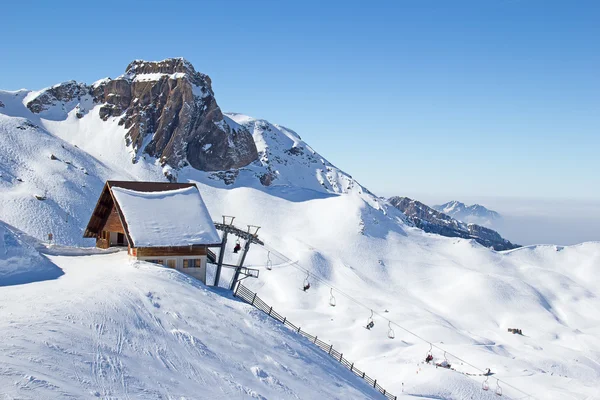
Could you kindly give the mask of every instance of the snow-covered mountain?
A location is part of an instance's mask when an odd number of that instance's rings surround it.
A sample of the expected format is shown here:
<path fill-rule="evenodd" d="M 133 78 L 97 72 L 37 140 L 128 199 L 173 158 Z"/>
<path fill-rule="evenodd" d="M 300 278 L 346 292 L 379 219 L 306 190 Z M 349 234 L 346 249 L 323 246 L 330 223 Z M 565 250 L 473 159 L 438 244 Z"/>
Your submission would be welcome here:
<path fill-rule="evenodd" d="M 82 244 L 81 233 L 104 181 L 108 179 L 173 180 L 194 179 L 224 188 L 251 186 L 293 199 L 298 189 L 309 189 L 312 196 L 327 196 L 356 191 L 376 209 L 385 209 L 383 202 L 360 185 L 348 174 L 338 169 L 310 147 L 291 129 L 239 114 L 223 115 L 216 104 L 208 76 L 197 72 L 184 59 L 170 59 L 157 62 L 135 61 L 128 66 L 125 74 L 115 79 L 106 78 L 90 85 L 73 82 L 62 83 L 39 91 L 0 91 L 0 188 L 5 194 L 0 200 L 0 219 L 20 228 L 39 239 L 45 239 L 48 233 L 53 233 L 56 241 L 63 244 Z M 42 196 L 47 200 L 36 200 L 35 195 Z"/>
<path fill-rule="evenodd" d="M 101 254 L 86 249 L 41 246 L 50 232 L 61 245 L 82 245 L 82 231 L 106 179 L 177 180 L 197 182 L 212 217 L 236 215 L 236 225 L 260 224 L 259 236 L 269 247 L 252 246 L 246 263 L 260 270 L 260 278 L 243 282 L 292 322 L 329 343 L 399 398 L 491 399 L 499 377 L 505 398 L 584 399 L 596 396 L 600 379 L 600 274 L 600 242 L 567 247 L 535 246 L 497 253 L 471 239 L 452 238 L 426 233 L 386 200 L 377 197 L 314 150 L 289 128 L 239 114 L 203 113 L 209 78 L 200 74 L 197 82 L 185 60 L 152 63 L 137 61 L 124 76 L 90 85 L 75 83 L 38 91 L 0 92 L 0 239 L 0 335 L 0 397 L 34 399 L 78 398 L 345 399 L 383 398 L 376 392 L 301 339 L 235 300 L 225 290 L 202 287 L 194 279 L 155 265 L 130 262 L 123 253 Z M 455 371 L 423 364 L 430 341 L 435 347 L 432 354 L 437 361 L 449 360 Z M 482 390 L 483 377 L 471 375 L 491 367 L 490 391 Z M 230 241 L 225 262 L 235 263 Z M 363 329 L 371 314 L 376 326 L 371 330 Z M 310 291 L 300 290 L 306 277 L 309 270 Z M 507 328 L 522 328 L 523 336 L 507 333 Z M 257 158 L 244 158 L 253 147 Z M 30 271 L 16 280 L 16 270 Z M 211 143 L 204 141 L 203 131 L 210 133 Z M 213 147 L 221 149 L 214 157 L 208 153 Z M 395 329 L 395 339 L 388 339 L 389 329 Z M 329 305 L 331 295 L 337 299 L 335 308 Z M 265 269 L 268 259 L 273 262 L 273 270 Z M 208 168 L 222 162 L 223 169 Z"/>
<path fill-rule="evenodd" d="M 521 247 L 503 238 L 499 233 L 491 229 L 472 223 L 468 224 L 451 217 L 428 206 L 418 201 L 405 197 L 396 196 L 389 199 L 390 203 L 405 214 L 416 226 L 422 229 L 426 232 L 434 233 L 449 237 L 470 238 L 487 247 L 497 250 L 508 250 Z"/>
<path fill-rule="evenodd" d="M 468 223 L 474 223 L 488 227 L 493 226 L 494 222 L 502 219 L 502 217 L 498 212 L 488 209 L 480 204 L 467 205 L 461 202 L 455 200 L 439 205 L 434 205 L 432 208 L 456 219 Z"/>

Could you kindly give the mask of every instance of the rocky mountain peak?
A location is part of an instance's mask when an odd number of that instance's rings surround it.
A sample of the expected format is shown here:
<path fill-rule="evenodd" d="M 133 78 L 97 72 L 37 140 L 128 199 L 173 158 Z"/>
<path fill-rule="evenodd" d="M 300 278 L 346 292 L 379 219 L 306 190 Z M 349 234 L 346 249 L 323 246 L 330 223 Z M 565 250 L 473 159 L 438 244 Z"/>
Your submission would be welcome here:
<path fill-rule="evenodd" d="M 68 108 L 65 104 L 71 102 L 70 108 L 79 107 L 77 102 L 86 95 L 94 105 L 99 105 L 99 117 L 106 121 L 110 118 L 117 118 L 127 131 L 125 139 L 134 152 L 133 163 L 144 153 L 157 158 L 163 165 L 167 164 L 176 169 L 189 165 L 202 171 L 222 171 L 243 167 L 258 159 L 257 149 L 251 134 L 246 128 L 237 124 L 223 114 L 216 101 L 209 76 L 196 71 L 190 62 L 182 58 L 171 58 L 160 61 L 135 60 L 128 65 L 124 74 L 114 79 L 105 78 L 89 86 L 73 81 L 54 86 L 37 93 L 26 104 L 33 113 L 41 113 L 60 103 L 63 109 Z M 85 112 L 77 110 L 77 117 L 82 118 Z"/>
<path fill-rule="evenodd" d="M 149 61 L 138 59 L 131 62 L 126 69 L 126 73 L 132 73 L 134 74 L 139 73 L 143 74 L 148 73 L 165 73 L 170 74 L 178 72 L 193 75 L 196 73 L 195 69 L 189 61 L 180 57 L 178 58 L 170 58 L 159 61 Z"/>
<path fill-rule="evenodd" d="M 197 86 L 206 86 L 212 93 L 211 81 L 208 75 L 196 71 L 192 64 L 187 60 L 183 58 L 169 58 L 161 61 L 155 61 L 135 60 L 128 65 L 126 69 L 125 76 L 134 78 L 139 75 L 143 75 L 139 79 L 144 81 L 144 75 L 154 75 L 154 78 L 158 78 L 162 75 L 171 79 L 184 78 L 188 79 L 191 83 Z"/>

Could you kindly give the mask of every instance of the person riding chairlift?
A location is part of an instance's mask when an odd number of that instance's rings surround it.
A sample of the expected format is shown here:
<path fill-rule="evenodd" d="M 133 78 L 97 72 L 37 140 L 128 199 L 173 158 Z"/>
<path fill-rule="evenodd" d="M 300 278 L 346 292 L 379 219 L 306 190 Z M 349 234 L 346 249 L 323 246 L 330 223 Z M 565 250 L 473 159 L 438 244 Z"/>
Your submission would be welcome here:
<path fill-rule="evenodd" d="M 236 244 L 233 251 L 235 252 L 233 253 L 237 253 L 241 250 L 241 246 L 240 243 L 236 243 Z"/>
<path fill-rule="evenodd" d="M 374 327 L 374 321 L 371 320 L 366 326 L 366 329 L 370 330 L 370 329 Z"/>
<path fill-rule="evenodd" d="M 426 357 L 425 362 L 427 363 L 431 363 L 429 362 L 433 361 L 433 357 L 432 354 L 428 354 Z"/>
<path fill-rule="evenodd" d="M 308 281 L 308 284 L 307 282 L 305 286 L 304 284 L 303 291 L 305 291 L 306 292 L 309 288 L 310 290 L 310 284 Z"/>

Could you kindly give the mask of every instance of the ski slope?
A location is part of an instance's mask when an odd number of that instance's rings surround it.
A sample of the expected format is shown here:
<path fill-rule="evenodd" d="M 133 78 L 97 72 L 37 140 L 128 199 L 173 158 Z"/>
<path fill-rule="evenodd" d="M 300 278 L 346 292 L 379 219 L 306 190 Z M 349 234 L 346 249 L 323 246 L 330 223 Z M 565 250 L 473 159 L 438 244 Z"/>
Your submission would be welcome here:
<path fill-rule="evenodd" d="M 0 398 L 5 399 L 62 399 L 73 398 L 134 399 L 292 399 L 307 398 L 364 399 L 372 396 L 372 389 L 313 347 L 243 303 L 232 298 L 228 291 L 210 290 L 199 282 L 176 271 L 143 262 L 131 262 L 125 252 L 95 255 L 80 249 L 79 254 L 60 255 L 60 249 L 43 261 L 65 272 L 60 278 L 0 288 L 0 330 L 4 338 L 0 343 Z"/>

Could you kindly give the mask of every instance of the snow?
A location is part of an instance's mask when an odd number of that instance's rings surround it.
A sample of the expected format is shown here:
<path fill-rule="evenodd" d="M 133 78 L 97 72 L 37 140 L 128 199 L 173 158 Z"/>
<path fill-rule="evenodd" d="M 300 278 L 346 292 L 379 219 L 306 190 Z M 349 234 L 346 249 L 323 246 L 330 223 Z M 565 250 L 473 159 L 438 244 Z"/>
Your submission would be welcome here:
<path fill-rule="evenodd" d="M 202 98 L 206 98 L 210 94 L 208 90 L 203 86 L 192 85 L 192 92 L 194 96 Z"/>
<path fill-rule="evenodd" d="M 100 79 L 92 83 L 91 87 L 95 89 L 98 87 L 111 81 L 111 78 L 107 77 Z"/>
<path fill-rule="evenodd" d="M 220 243 L 221 239 L 217 233 L 209 213 L 196 187 L 192 187 L 175 190 L 156 192 L 141 192 L 112 186 L 111 190 L 124 216 L 134 247 L 183 246 L 201 244 L 213 244 Z"/>
<path fill-rule="evenodd" d="M 278 258 L 274 252 L 252 245 L 245 264 L 260 269 L 260 279 L 243 281 L 281 315 L 344 352 L 344 356 L 400 398 L 475 399 L 497 398 L 493 393 L 481 391 L 482 378 L 460 374 L 477 372 L 455 355 L 482 369 L 491 368 L 496 377 L 541 399 L 591 399 L 598 394 L 600 375 L 600 242 L 568 246 L 532 246 L 499 254 L 470 241 L 427 234 L 405 222 L 404 216 L 313 150 L 293 130 L 240 114 L 228 114 L 227 124 L 241 124 L 252 132 L 261 159 L 243 168 L 231 186 L 207 173 L 185 168 L 178 171 L 180 181 L 196 182 L 212 216 L 235 215 L 235 225 L 260 224 L 259 238 L 292 260 Z M 106 179 L 165 181 L 161 164 L 147 156 L 134 160 L 125 142 L 126 130 L 115 117 L 103 122 L 88 98 L 80 102 L 88 112 L 79 120 L 74 114 L 75 104 L 59 104 L 38 115 L 31 114 L 21 102 L 29 91 L 0 93 L 0 190 L 0 220 L 4 221 L 0 254 L 0 374 L 0 398 L 199 398 L 213 398 L 324 399 L 380 398 L 375 392 L 307 343 L 219 289 L 209 289 L 174 270 L 129 260 L 125 254 L 89 254 L 78 248 L 39 249 L 25 234 L 42 239 L 51 231 L 61 245 L 81 245 L 83 230 Z M 429 345 L 394 325 L 396 339 L 387 339 L 388 318 L 449 352 L 446 356 L 457 372 L 422 364 Z M 328 283 L 312 280 L 309 292 L 300 290 L 306 274 L 295 267 L 294 261 Z M 257 177 L 269 171 L 275 177 L 270 187 L 260 184 Z M 505 398 L 524 398 L 524 394 L 504 385 Z M 225 254 L 225 263 L 235 263 L 231 239 Z M 375 313 L 375 328 L 363 329 L 372 309 Z M 328 305 L 331 288 L 337 300 L 336 308 Z M 444 361 L 444 353 L 434 348 L 435 361 Z M 508 328 L 522 329 L 523 336 L 507 333 Z M 232 277 L 229 270 L 223 271 L 223 285 Z M 34 193 L 46 194 L 48 200 L 35 200 Z M 266 270 L 267 256 L 273 261 L 273 270 Z M 19 271 L 28 274 L 11 282 Z M 169 212 L 177 219 L 179 208 Z"/>
<path fill-rule="evenodd" d="M 35 240 L 26 236 L 26 235 L 0 221 L 0 287 L 47 280 L 51 279 L 55 279 L 63 275 L 63 272 L 39 253 L 34 246 Z"/>
<path fill-rule="evenodd" d="M 161 79 L 166 76 L 170 79 L 180 79 L 186 77 L 186 73 L 178 72 L 173 74 L 157 73 L 147 73 L 139 74 L 141 73 L 135 74 L 133 81 L 136 82 L 142 82 L 157 81 Z"/>
<path fill-rule="evenodd" d="M 366 371 L 392 393 L 409 393 L 438 398 L 489 398 L 480 390 L 482 379 L 419 365 L 430 346 L 395 326 L 396 340 L 387 339 L 388 323 L 381 316 L 388 318 L 482 369 L 489 368 L 500 378 L 540 399 L 564 399 L 566 393 L 579 400 L 595 394 L 600 376 L 600 314 L 600 278 L 596 270 L 600 265 L 600 242 L 568 247 L 540 246 L 502 253 L 491 251 L 470 240 L 445 238 L 403 225 L 392 214 L 374 210 L 358 193 L 294 202 L 249 187 L 225 191 L 201 185 L 211 212 L 238 216 L 236 224 L 254 223 L 261 226 L 260 237 L 270 246 L 329 282 L 324 284 L 312 280 L 310 292 L 305 293 L 300 289 L 307 274 L 272 253 L 273 271 L 266 270 L 267 251 L 255 249 L 250 251 L 247 263 L 261 270 L 260 279 L 244 282 L 278 312 L 303 329 L 342 350 L 345 357 L 356 362 L 357 368 Z M 479 372 L 448 355 L 449 362 L 465 373 Z M 371 309 L 381 315 L 375 317 L 375 328 L 369 331 L 364 328 Z M 338 288 L 366 305 L 362 308 L 338 292 Z M 506 397 L 518 398 L 524 395 L 504 386 Z M 337 300 L 337 307 L 328 306 L 332 286 Z M 507 328 L 521 328 L 525 336 L 509 334 Z M 443 352 L 433 351 L 437 361 L 445 360 Z"/>
<path fill-rule="evenodd" d="M 52 399 L 91 398 L 114 399 L 136 398 L 143 399 L 297 399 L 301 398 L 364 399 L 373 396 L 373 389 L 308 342 L 235 299 L 225 290 L 210 290 L 193 279 L 174 270 L 142 262 L 131 262 L 124 251 L 114 254 L 79 256 L 48 256 L 51 262 L 65 272 L 59 280 L 0 288 L 0 329 L 3 339 L 0 343 L 0 396 L 4 399 Z"/>

